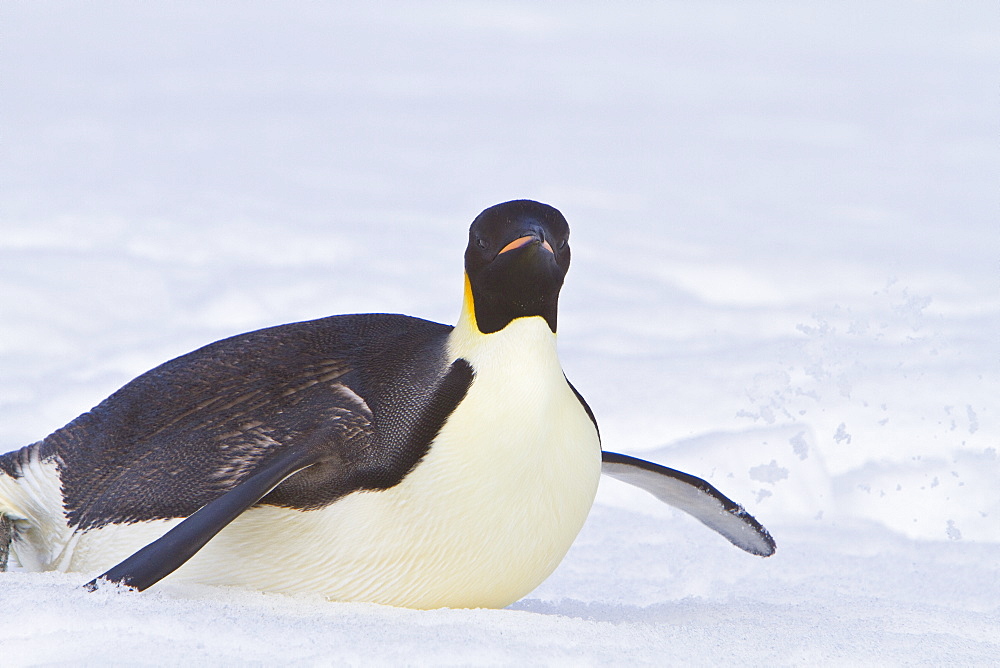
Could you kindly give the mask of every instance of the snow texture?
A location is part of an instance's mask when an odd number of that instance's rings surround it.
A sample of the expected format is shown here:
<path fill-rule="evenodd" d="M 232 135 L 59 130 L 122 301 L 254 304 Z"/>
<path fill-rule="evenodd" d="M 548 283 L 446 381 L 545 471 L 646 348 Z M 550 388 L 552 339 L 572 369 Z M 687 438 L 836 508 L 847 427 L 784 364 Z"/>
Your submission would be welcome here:
<path fill-rule="evenodd" d="M 166 583 L 145 593 L 83 592 L 79 574 L 11 572 L 0 576 L 0 665 L 522 664 L 987 665 L 1000 657 L 1000 233 L 997 204 L 1000 17 L 993 2 L 739 3 L 388 2 L 384 3 L 36 3 L 2 4 L 0 260 L 0 449 L 17 449 L 63 425 L 137 374 L 212 340 L 258 327 L 345 312 L 402 312 L 449 323 L 458 315 L 466 226 L 482 208 L 511 198 L 531 197 L 560 207 L 573 227 L 574 263 L 561 299 L 560 348 L 565 371 L 598 415 L 605 446 L 702 476 L 743 505 L 773 532 L 779 552 L 768 560 L 745 555 L 695 521 L 607 478 L 591 517 L 563 564 L 535 593 L 505 610 L 415 611 Z"/>

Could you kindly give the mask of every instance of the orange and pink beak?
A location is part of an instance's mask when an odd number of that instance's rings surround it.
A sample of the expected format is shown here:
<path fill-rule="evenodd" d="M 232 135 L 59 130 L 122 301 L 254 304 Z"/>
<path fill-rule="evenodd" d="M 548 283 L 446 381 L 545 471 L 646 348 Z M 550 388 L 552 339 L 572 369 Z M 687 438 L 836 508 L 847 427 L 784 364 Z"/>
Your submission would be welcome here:
<path fill-rule="evenodd" d="M 507 252 L 524 246 L 534 241 L 538 240 L 538 237 L 533 235 L 526 235 L 514 240 L 508 244 L 501 250 L 499 254 L 502 254 Z M 541 244 L 543 248 L 554 254 L 554 252 L 550 244 L 546 240 L 541 240 Z"/>

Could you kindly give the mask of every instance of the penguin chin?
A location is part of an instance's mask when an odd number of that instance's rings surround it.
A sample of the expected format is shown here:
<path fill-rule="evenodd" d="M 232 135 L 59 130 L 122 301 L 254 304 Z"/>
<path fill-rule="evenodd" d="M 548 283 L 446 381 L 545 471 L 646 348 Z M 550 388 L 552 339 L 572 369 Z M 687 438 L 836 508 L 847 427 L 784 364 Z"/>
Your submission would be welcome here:
<path fill-rule="evenodd" d="M 476 320 L 479 329 L 484 335 L 500 331 L 517 318 L 539 316 L 546 320 L 552 332 L 556 332 L 558 299 L 566 271 L 557 263 L 553 254 L 543 247 L 542 243 L 528 241 L 522 246 L 499 255 L 494 260 L 470 277 L 473 292 Z"/>

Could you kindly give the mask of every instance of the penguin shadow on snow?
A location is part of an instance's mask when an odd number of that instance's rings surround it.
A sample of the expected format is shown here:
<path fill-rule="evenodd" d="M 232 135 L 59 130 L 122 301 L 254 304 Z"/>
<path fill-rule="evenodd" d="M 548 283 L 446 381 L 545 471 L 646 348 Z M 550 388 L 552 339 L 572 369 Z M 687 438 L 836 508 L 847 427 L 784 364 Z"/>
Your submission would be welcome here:
<path fill-rule="evenodd" d="M 393 314 L 342 315 L 272 327 L 224 339 L 165 363 L 131 381 L 98 405 L 41 441 L 0 456 L 0 570 L 11 560 L 25 569 L 97 574 L 86 586 L 91 591 L 111 582 L 142 591 L 162 580 L 242 587 L 284 593 L 318 593 L 332 600 L 368 602 L 415 608 L 506 607 L 535 589 L 559 565 L 589 515 L 602 474 L 632 485 L 687 513 L 752 555 L 768 556 L 776 550 L 772 537 L 750 514 L 703 479 L 646 460 L 602 450 L 596 417 L 562 371 L 556 352 L 559 294 L 570 263 L 569 225 L 558 209 L 528 200 L 516 200 L 485 209 L 470 226 L 461 316 L 454 326 Z"/>
<path fill-rule="evenodd" d="M 536 599 L 523 599 L 507 609 L 549 616 L 579 619 L 590 622 L 617 624 L 640 622 L 644 624 L 656 624 L 663 628 L 683 629 L 684 627 L 699 626 L 716 627 L 725 624 L 727 620 L 758 623 L 765 608 L 772 608 L 777 611 L 779 606 L 763 606 L 758 602 L 741 604 L 736 600 L 728 600 L 722 603 L 691 598 L 680 600 L 639 606 L 625 603 L 600 603 L 565 599 L 558 601 L 543 601 Z"/>

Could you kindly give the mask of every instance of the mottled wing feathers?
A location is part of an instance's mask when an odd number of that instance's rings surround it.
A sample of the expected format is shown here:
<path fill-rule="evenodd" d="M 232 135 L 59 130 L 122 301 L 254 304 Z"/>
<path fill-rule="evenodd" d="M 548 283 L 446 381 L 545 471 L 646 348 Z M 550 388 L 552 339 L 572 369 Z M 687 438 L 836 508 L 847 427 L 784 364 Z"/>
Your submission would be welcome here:
<path fill-rule="evenodd" d="M 769 556 L 775 552 L 775 542 L 766 529 L 740 506 L 725 496 L 709 483 L 697 477 L 644 460 L 617 453 L 604 451 L 602 455 L 602 473 L 645 490 L 664 502 L 690 514 L 743 550 L 759 556 Z"/>

